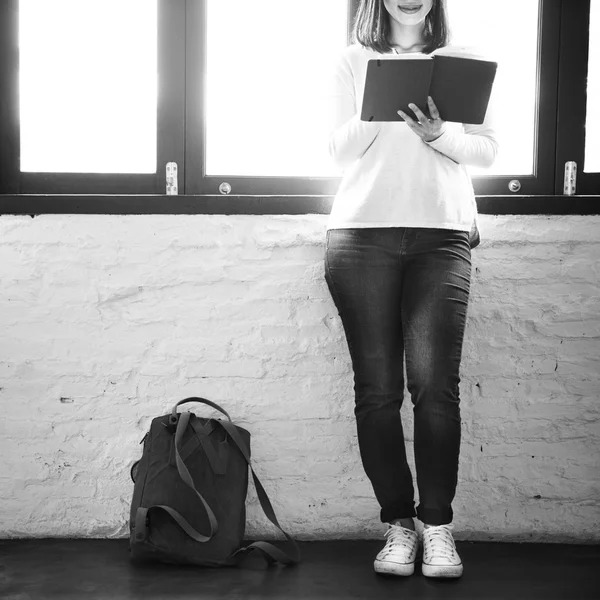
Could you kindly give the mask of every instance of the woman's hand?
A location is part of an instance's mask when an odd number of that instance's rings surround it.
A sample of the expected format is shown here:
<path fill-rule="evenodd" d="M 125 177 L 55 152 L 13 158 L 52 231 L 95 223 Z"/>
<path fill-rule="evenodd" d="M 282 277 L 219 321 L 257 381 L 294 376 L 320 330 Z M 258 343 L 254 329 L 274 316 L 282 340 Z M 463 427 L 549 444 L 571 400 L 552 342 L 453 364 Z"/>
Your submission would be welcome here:
<path fill-rule="evenodd" d="M 445 121 L 441 120 L 438 109 L 429 95 L 428 100 L 429 111 L 432 118 L 430 119 L 414 104 L 408 104 L 419 120 L 416 121 L 399 109 L 398 113 L 405 121 L 410 128 L 420 137 L 427 142 L 433 141 L 441 136 L 445 129 Z"/>

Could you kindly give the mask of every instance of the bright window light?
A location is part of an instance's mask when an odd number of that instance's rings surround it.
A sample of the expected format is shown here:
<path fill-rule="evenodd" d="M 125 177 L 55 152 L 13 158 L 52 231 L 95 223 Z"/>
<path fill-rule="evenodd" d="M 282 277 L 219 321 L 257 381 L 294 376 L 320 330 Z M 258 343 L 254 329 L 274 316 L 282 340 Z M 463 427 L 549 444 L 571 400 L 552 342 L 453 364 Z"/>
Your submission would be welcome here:
<path fill-rule="evenodd" d="M 157 124 L 157 0 L 19 0 L 20 73 L 21 171 L 69 173 L 152 173 L 156 172 Z"/>
<path fill-rule="evenodd" d="M 276 0 L 207 0 L 207 48 L 206 175 L 271 176 L 334 176 L 339 174 L 332 166 L 327 149 L 327 117 L 324 113 L 325 92 L 332 69 L 331 62 L 347 44 L 348 0 L 303 0 L 299 2 Z"/>
<path fill-rule="evenodd" d="M 539 0 L 448 0 L 448 10 L 453 44 L 476 47 L 499 64 L 493 91 L 494 110 L 500 147 L 498 159 L 490 169 L 469 168 L 472 175 L 494 176 L 503 175 L 534 175 L 534 166 L 537 81 Z M 518 44 L 507 43 L 507 40 L 518 40 Z"/>

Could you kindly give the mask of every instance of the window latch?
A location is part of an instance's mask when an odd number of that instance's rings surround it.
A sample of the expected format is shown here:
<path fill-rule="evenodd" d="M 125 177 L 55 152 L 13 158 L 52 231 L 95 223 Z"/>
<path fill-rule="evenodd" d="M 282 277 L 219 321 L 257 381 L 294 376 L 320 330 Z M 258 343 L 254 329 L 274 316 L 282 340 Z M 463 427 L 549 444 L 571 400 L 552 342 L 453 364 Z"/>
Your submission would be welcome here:
<path fill-rule="evenodd" d="M 576 193 L 577 167 L 577 163 L 574 161 L 569 161 L 565 163 L 564 182 L 564 195 L 575 195 Z"/>
<path fill-rule="evenodd" d="M 168 162 L 166 165 L 166 195 L 178 195 L 178 172 L 177 163 L 173 162 Z"/>

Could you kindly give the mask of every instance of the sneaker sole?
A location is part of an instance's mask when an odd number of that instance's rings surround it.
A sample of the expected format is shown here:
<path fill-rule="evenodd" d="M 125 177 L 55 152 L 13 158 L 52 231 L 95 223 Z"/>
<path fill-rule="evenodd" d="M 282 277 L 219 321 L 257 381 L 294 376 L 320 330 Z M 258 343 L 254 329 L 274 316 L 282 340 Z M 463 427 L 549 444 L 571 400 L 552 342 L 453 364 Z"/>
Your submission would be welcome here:
<path fill-rule="evenodd" d="M 422 574 L 427 577 L 450 578 L 458 578 L 462 576 L 463 572 L 463 565 L 452 565 L 444 566 L 423 564 L 422 565 Z"/>
<path fill-rule="evenodd" d="M 374 569 L 376 573 L 384 575 L 409 576 L 414 573 L 414 563 L 409 563 L 405 564 L 385 562 L 376 560 L 374 563 Z"/>

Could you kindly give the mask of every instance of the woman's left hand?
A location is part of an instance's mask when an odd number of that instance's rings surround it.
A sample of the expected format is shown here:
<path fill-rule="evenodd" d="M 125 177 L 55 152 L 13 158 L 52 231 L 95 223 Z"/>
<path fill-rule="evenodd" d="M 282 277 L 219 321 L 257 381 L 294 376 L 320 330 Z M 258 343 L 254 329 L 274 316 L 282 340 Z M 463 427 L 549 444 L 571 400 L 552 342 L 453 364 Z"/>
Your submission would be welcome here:
<path fill-rule="evenodd" d="M 429 95 L 428 100 L 429 111 L 432 118 L 428 118 L 415 104 L 409 104 L 409 106 L 416 115 L 418 122 L 399 109 L 398 113 L 405 121 L 410 128 L 420 137 L 427 142 L 431 142 L 438 138 L 444 133 L 445 127 L 445 121 L 441 120 L 438 109 Z"/>

